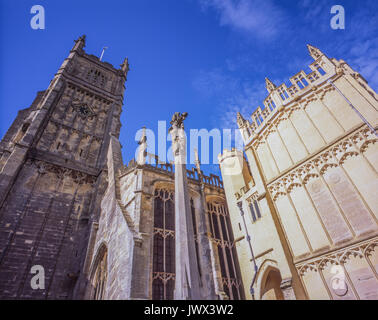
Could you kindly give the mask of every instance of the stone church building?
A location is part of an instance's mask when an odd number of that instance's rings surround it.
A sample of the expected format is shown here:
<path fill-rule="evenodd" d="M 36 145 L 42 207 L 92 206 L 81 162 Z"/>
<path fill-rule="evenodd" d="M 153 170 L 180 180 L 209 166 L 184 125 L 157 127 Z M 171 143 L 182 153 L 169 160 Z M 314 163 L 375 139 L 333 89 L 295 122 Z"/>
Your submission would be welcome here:
<path fill-rule="evenodd" d="M 342 60 L 330 59 L 317 48 L 308 46 L 313 61 L 309 75 L 302 71 L 290 78 L 291 86 L 283 84 L 278 87 L 266 78 L 269 95 L 264 101 L 265 109 L 257 108 L 250 122 L 238 114 L 237 121 L 245 143 L 245 150 L 225 150 L 219 157 L 223 181 L 216 175 L 203 175 L 198 160 L 195 168 L 183 172 L 187 185 L 188 213 L 195 260 L 190 267 L 198 275 L 201 298 L 225 299 L 378 299 L 378 176 L 377 126 L 378 122 L 378 97 L 361 75 L 354 71 Z M 137 158 L 124 166 L 119 139 L 121 125 L 120 118 L 129 66 L 127 57 L 118 69 L 85 52 L 85 35 L 78 39 L 47 89 L 39 93 L 30 107 L 20 111 L 0 143 L 0 299 L 173 299 L 175 295 L 175 280 L 184 273 L 177 258 L 176 232 L 175 185 L 177 168 L 148 153 L 146 134 L 141 136 Z M 43 268 L 43 282 L 37 289 L 32 286 L 35 265 Z M 208 283 L 214 288 L 214 294 L 209 296 Z"/>
<path fill-rule="evenodd" d="M 292 84 L 288 87 L 284 84 L 277 86 L 266 78 L 266 87 L 269 94 L 264 101 L 264 109 L 258 107 L 249 121 L 238 114 L 237 121 L 245 143 L 244 150 L 225 150 L 219 158 L 236 244 L 246 299 L 378 299 L 378 151 L 377 142 L 378 108 L 378 96 L 369 86 L 363 76 L 356 72 L 344 61 L 329 58 L 317 48 L 308 45 L 309 52 L 314 61 L 310 64 L 311 73 L 301 71 L 289 79 Z"/>
<path fill-rule="evenodd" d="M 39 93 L 31 106 L 21 111 L 0 143 L 0 299 L 173 299 L 175 278 L 175 248 L 174 165 L 160 162 L 156 156 L 147 153 L 146 137 L 142 137 L 139 158 L 124 166 L 121 154 L 121 146 L 118 140 L 121 126 L 120 117 L 129 66 L 126 58 L 119 70 L 84 51 L 85 40 L 85 36 L 79 38 L 46 90 Z M 197 164 L 197 170 L 186 170 L 197 257 L 202 255 L 203 241 L 207 242 L 211 252 L 211 273 L 207 274 L 198 261 L 197 271 L 203 281 L 212 281 L 218 299 L 244 299 L 244 294 L 229 215 L 222 182 L 218 176 L 205 176 Z M 42 266 L 44 271 L 44 288 L 32 289 L 33 266 Z M 208 232 L 199 232 L 198 223 L 204 210 L 210 223 Z"/>

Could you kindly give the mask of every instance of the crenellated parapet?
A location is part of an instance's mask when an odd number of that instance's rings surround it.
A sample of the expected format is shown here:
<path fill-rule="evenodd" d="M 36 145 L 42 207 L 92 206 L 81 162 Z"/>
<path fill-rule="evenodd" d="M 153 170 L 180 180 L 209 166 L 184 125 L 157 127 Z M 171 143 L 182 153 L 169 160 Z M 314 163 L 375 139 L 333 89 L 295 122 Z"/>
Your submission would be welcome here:
<path fill-rule="evenodd" d="M 299 99 L 300 97 L 318 86 L 336 72 L 336 68 L 335 61 L 331 60 L 318 49 L 308 44 L 308 49 L 314 61 L 308 67 L 313 71 L 308 74 L 302 70 L 293 76 L 289 78 L 291 84 L 289 87 L 284 83 L 277 86 L 272 81 L 267 78 L 265 80 L 266 84 L 266 88 L 269 94 L 263 102 L 264 108 L 258 106 L 251 116 L 251 121 L 244 119 L 240 113 L 237 114 L 237 122 L 245 142 L 249 141 L 277 112 L 281 107 L 286 106 Z"/>
<path fill-rule="evenodd" d="M 146 154 L 147 159 L 145 164 L 141 165 L 139 164 L 133 159 L 126 165 L 122 166 L 119 170 L 118 176 L 121 177 L 126 175 L 137 168 L 150 170 L 166 174 L 166 175 L 173 176 L 174 174 L 174 168 L 173 164 L 166 162 L 160 161 L 158 156 L 150 153 Z M 200 177 L 197 171 L 194 167 L 186 170 L 187 178 L 192 180 L 196 182 L 201 182 L 208 186 L 223 189 L 223 182 L 218 175 L 211 174 L 208 176 L 201 171 L 201 175 Z"/>

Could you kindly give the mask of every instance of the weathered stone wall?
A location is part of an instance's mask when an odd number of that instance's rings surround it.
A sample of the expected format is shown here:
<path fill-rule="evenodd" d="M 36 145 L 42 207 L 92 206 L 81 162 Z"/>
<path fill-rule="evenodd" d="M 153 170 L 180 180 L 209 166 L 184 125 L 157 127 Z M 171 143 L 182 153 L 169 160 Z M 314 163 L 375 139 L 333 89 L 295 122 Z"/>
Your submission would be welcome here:
<path fill-rule="evenodd" d="M 120 125 L 119 118 L 122 106 L 123 84 L 126 78 L 125 73 L 99 61 L 96 57 L 86 55 L 84 51 L 85 40 L 83 37 L 78 40 L 45 92 L 39 94 L 31 107 L 20 112 L 14 123 L 8 131 L 0 145 L 0 289 L 0 298 L 47 298 L 62 299 L 82 297 L 85 276 L 83 270 L 92 221 L 98 219 L 100 204 L 105 183 L 103 172 L 110 137 L 109 132 L 118 137 Z M 75 76 L 75 67 L 79 67 L 84 60 L 96 70 L 102 68 L 113 75 L 110 82 L 115 89 L 109 93 L 96 79 L 81 79 Z M 45 289 L 32 290 L 30 282 L 32 276 L 30 272 L 33 265 L 41 265 L 45 272 Z"/>

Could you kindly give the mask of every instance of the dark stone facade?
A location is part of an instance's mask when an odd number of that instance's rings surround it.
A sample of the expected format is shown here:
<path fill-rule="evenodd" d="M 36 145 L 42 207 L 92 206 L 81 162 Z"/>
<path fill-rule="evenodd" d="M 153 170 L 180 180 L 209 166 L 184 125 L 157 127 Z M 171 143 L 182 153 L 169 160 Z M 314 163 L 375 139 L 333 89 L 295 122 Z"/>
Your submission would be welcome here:
<path fill-rule="evenodd" d="M 133 160 L 124 167 L 119 139 L 123 95 L 129 67 L 127 58 L 119 69 L 84 52 L 85 40 L 84 36 L 75 41 L 75 45 L 46 90 L 39 93 L 31 106 L 21 111 L 0 143 L 0 299 L 154 299 L 153 287 L 157 288 L 166 277 L 174 278 L 174 274 L 154 270 L 154 239 L 172 232 L 155 227 L 154 216 L 158 217 L 162 214 L 154 207 L 156 190 L 174 190 L 174 172 L 171 164 L 151 165 L 151 161 L 138 164 Z M 198 176 L 194 171 L 186 170 L 189 183 L 189 191 L 197 221 L 201 213 L 216 221 L 227 221 L 227 239 L 208 230 L 199 229 L 197 242 L 199 247 L 197 255 L 201 255 L 203 248 L 210 248 L 212 260 L 210 273 L 200 269 L 203 279 L 214 279 L 216 296 L 222 299 L 239 299 L 244 297 L 229 219 L 223 185 L 218 176 Z M 42 266 L 44 270 L 44 288 L 33 290 L 31 282 L 35 275 L 31 272 L 33 266 Z M 221 208 L 222 212 L 203 207 L 214 203 Z"/>
<path fill-rule="evenodd" d="M 20 111 L 16 119 L 0 143 L 0 299 L 83 299 L 86 283 L 85 265 L 88 249 L 88 241 L 93 222 L 99 220 L 101 200 L 107 186 L 107 154 L 111 137 L 118 140 L 120 128 L 120 116 L 128 68 L 127 59 L 118 70 L 94 56 L 84 53 L 85 36 L 76 40 L 74 46 L 51 82 L 47 90 L 39 93 L 30 107 Z M 30 282 L 32 277 L 31 267 L 35 265 L 42 265 L 45 271 L 45 289 L 32 290 Z"/>

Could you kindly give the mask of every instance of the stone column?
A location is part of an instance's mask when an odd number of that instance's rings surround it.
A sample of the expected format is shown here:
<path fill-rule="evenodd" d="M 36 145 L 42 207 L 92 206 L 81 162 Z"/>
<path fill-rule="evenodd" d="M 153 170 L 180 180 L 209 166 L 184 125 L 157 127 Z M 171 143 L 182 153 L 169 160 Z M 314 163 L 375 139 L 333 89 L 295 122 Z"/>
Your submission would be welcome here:
<path fill-rule="evenodd" d="M 286 279 L 282 279 L 281 283 L 280 287 L 284 296 L 284 300 L 296 300 L 296 298 L 292 285 L 292 279 L 290 278 Z"/>
<path fill-rule="evenodd" d="M 200 283 L 196 253 L 195 246 L 190 204 L 187 181 L 186 164 L 186 139 L 183 122 L 188 113 L 175 113 L 171 122 L 172 127 L 168 130 L 172 137 L 172 149 L 174 158 L 175 170 L 175 251 L 176 255 L 175 259 L 176 271 L 174 300 L 194 300 L 202 298 L 200 292 Z"/>
<path fill-rule="evenodd" d="M 142 130 L 142 136 L 138 142 L 139 146 L 137 158 L 137 161 L 138 165 L 142 166 L 146 164 L 147 150 L 147 144 L 146 127 L 143 127 Z"/>
<path fill-rule="evenodd" d="M 194 150 L 195 154 L 195 163 L 200 183 L 201 189 L 201 205 L 200 209 L 198 213 L 198 225 L 199 257 L 200 266 L 202 270 L 202 288 L 203 298 L 207 300 L 215 300 L 219 298 L 216 293 L 215 285 L 216 275 L 213 269 L 212 262 L 212 255 L 214 252 L 211 247 L 211 243 L 210 239 L 211 235 L 206 214 L 206 210 L 207 206 L 202 172 L 200 168 L 200 163 L 197 150 Z"/>

